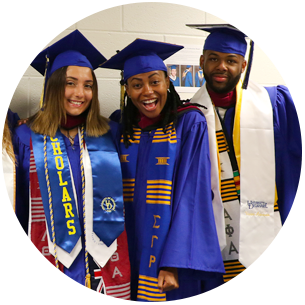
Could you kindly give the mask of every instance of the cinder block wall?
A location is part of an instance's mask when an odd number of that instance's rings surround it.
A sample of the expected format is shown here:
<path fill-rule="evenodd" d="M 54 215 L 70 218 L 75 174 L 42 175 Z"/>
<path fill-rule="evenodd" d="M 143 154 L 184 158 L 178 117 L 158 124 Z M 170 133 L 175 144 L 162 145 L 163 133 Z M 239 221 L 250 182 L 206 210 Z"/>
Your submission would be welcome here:
<path fill-rule="evenodd" d="M 303 1 L 297 1 L 119 1 L 1 1 L 1 19 L 2 29 L 17 50 L 22 59 L 6 63 L 1 65 L 1 73 L 4 81 L 3 98 L 9 107 L 23 118 L 33 114 L 37 111 L 42 88 L 43 78 L 40 74 L 26 63 L 27 59 L 76 29 L 80 30 L 107 59 L 135 39 L 140 38 L 155 40 L 179 44 L 197 44 L 202 45 L 206 36 L 203 32 L 186 27 L 185 23 L 230 23 L 272 36 L 272 40 L 256 42 L 254 60 L 251 75 L 251 79 L 267 86 L 282 84 L 302 92 L 303 88 L 302 82 L 287 76 L 288 72 L 294 70 L 292 66 L 282 58 L 282 54 L 289 45 L 301 52 L 303 48 Z M 119 84 L 120 72 L 106 69 L 96 69 L 99 87 L 99 96 L 102 114 L 108 116 L 119 107 L 120 88 Z"/>

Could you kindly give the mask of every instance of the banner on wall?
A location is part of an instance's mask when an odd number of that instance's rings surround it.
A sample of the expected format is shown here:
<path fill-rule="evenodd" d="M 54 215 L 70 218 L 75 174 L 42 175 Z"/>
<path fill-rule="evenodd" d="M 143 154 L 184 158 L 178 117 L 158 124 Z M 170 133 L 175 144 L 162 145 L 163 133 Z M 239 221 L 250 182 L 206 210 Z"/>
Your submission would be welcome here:
<path fill-rule="evenodd" d="M 184 49 L 181 50 L 173 55 L 169 58 L 164 61 L 168 69 L 168 75 L 178 93 L 189 93 L 191 98 L 197 90 L 203 85 L 205 81 L 201 67 L 199 65 L 200 57 L 202 54 L 203 45 L 184 45 Z"/>

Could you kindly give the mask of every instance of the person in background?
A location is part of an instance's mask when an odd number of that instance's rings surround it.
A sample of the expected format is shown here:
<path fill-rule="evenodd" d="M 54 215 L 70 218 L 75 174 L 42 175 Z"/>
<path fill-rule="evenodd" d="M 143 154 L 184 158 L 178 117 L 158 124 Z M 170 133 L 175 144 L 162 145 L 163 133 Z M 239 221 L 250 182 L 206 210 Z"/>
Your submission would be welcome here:
<path fill-rule="evenodd" d="M 110 127 L 115 129 L 115 123 L 109 123 L 107 119 L 101 116 L 99 107 L 97 81 L 93 70 L 106 60 L 102 54 L 77 30 L 76 30 L 44 50 L 30 64 L 45 77 L 45 89 L 42 96 L 41 109 L 15 130 L 14 145 L 18 164 L 16 212 L 18 219 L 34 244 L 47 259 L 68 276 L 77 282 L 96 291 L 126 299 L 130 299 L 130 276 L 127 240 L 124 225 L 121 169 L 116 147 L 109 131 Z"/>
<path fill-rule="evenodd" d="M 205 80 L 203 74 L 202 68 L 200 66 L 199 69 L 195 75 L 195 85 L 196 87 L 200 87 L 204 84 Z"/>
<path fill-rule="evenodd" d="M 1 245 L 1 303 L 24 303 L 26 294 L 24 287 L 25 266 L 26 252 L 26 234 L 27 224 L 23 222 L 23 206 L 16 206 L 16 161 L 12 141 L 13 132 L 19 118 L 17 113 L 12 112 L 10 108 L 6 106 L 1 96 Z M 1 63 L 21 58 L 18 53 L 3 32 L 1 30 Z M 3 91 L 3 80 L 1 75 L 1 95 Z"/>
<path fill-rule="evenodd" d="M 219 277 L 214 287 L 228 281 L 238 275 L 255 261 L 271 243 L 285 221 L 291 208 L 297 189 L 300 175 L 301 163 L 301 139 L 299 123 L 295 107 L 288 89 L 284 86 L 263 87 L 249 80 L 249 76 L 253 53 L 253 41 L 250 48 L 248 67 L 245 58 L 247 43 L 244 34 L 237 29 L 230 25 L 197 25 L 192 26 L 210 33 L 206 39 L 200 61 L 206 82 L 190 101 L 206 106 L 202 110 L 207 119 L 209 134 L 214 201 L 223 201 L 224 208 L 227 243 L 222 252 L 226 273 L 223 277 Z M 242 84 L 241 75 L 245 70 L 245 77 Z"/>
<path fill-rule="evenodd" d="M 117 136 L 120 146 L 120 152 L 123 177 L 123 186 L 126 217 L 126 226 L 131 266 L 131 299 L 141 301 L 162 301 L 175 300 L 196 295 L 201 292 L 201 281 L 223 273 L 224 271 L 214 218 L 212 202 L 208 137 L 206 121 L 201 111 L 192 104 L 183 105 L 174 87 L 167 74 L 167 68 L 162 61 L 184 47 L 160 42 L 137 39 L 103 64 L 102 68 L 124 70 L 125 95 L 126 101 L 121 115 L 116 112 L 110 117 L 118 120 L 122 115 L 121 124 L 122 130 Z M 222 205 L 219 210 L 223 221 L 223 210 Z"/>
<path fill-rule="evenodd" d="M 182 80 L 184 84 L 185 87 L 193 87 L 193 78 L 192 73 L 191 71 L 192 67 L 191 65 L 187 65 L 185 70 L 184 71 L 182 75 Z"/>
<path fill-rule="evenodd" d="M 176 65 L 172 65 L 171 67 L 170 65 L 170 70 L 171 72 L 169 76 L 169 77 L 172 82 L 174 86 L 180 86 L 180 79 L 178 75 L 177 77 L 177 67 Z"/>

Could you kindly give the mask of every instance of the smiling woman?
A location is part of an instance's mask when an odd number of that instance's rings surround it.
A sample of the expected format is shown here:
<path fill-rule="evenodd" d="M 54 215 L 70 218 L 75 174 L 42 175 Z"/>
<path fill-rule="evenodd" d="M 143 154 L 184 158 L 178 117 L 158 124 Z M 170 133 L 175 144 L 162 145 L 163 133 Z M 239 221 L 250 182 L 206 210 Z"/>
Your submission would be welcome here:
<path fill-rule="evenodd" d="M 120 148 L 126 221 L 131 269 L 131 299 L 141 301 L 167 301 L 190 297 L 205 291 L 204 280 L 222 273 L 224 269 L 217 235 L 212 203 L 208 137 L 205 118 L 200 110 L 191 103 L 183 104 L 167 74 L 167 68 L 162 61 L 180 50 L 181 46 L 159 42 L 137 39 L 102 65 L 102 68 L 107 68 L 123 70 L 126 93 L 126 103 L 123 108 L 122 117 L 122 133 L 115 134 Z M 117 112 L 110 117 L 121 117 Z M 216 214 L 223 213 L 221 208 Z"/>
<path fill-rule="evenodd" d="M 129 263 L 127 244 L 127 239 L 124 227 L 121 169 L 118 154 L 109 129 L 117 128 L 115 123 L 108 124 L 108 120 L 100 115 L 96 77 L 93 70 L 106 60 L 82 34 L 76 30 L 38 54 L 31 65 L 45 76 L 46 89 L 41 102 L 41 109 L 24 124 L 17 128 L 14 138 L 14 145 L 18 164 L 16 190 L 16 213 L 20 222 L 34 244 L 49 261 L 75 281 L 92 289 L 102 292 L 99 278 L 93 275 L 97 271 L 107 278 L 103 283 L 104 287 L 124 286 L 124 293 L 119 296 L 129 299 L 130 292 Z M 107 201 L 111 203 L 114 208 L 106 211 L 99 203 Z M 110 259 L 113 254 L 119 257 L 114 266 Z M 119 272 L 121 277 L 115 277 L 114 268 Z M 45 72 L 46 60 L 48 66 Z"/>
<path fill-rule="evenodd" d="M 133 103 L 138 109 L 141 113 L 147 117 L 152 119 L 158 117 L 162 111 L 165 105 L 167 98 L 167 91 L 169 88 L 169 79 L 163 71 L 153 71 L 149 72 L 135 75 L 129 79 L 126 85 L 126 90 L 127 94 L 131 99 Z"/>
<path fill-rule="evenodd" d="M 86 67 L 72 66 L 68 66 L 66 74 L 66 85 L 65 92 L 64 107 L 67 114 L 74 116 L 79 115 L 85 111 L 90 105 L 92 98 L 93 76 L 90 68 Z"/>

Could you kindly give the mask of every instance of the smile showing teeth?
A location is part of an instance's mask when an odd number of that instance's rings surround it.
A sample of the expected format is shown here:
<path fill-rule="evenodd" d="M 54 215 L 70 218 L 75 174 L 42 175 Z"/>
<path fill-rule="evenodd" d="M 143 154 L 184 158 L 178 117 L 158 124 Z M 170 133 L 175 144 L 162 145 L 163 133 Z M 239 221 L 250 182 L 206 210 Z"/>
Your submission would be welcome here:
<path fill-rule="evenodd" d="M 70 100 L 70 104 L 71 103 L 75 105 L 81 105 L 82 103 L 83 102 L 79 102 Z"/>
<path fill-rule="evenodd" d="M 144 104 L 145 105 L 146 105 L 156 102 L 156 99 L 152 99 L 154 100 L 148 100 L 143 102 Z"/>

